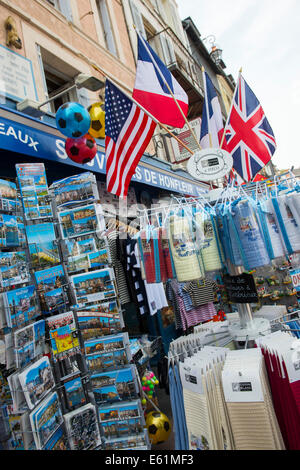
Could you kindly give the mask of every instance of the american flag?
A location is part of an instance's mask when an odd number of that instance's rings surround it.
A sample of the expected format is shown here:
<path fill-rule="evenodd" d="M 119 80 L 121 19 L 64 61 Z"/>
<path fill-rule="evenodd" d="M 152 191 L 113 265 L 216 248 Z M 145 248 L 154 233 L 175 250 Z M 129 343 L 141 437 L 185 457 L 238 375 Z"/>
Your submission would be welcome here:
<path fill-rule="evenodd" d="M 106 79 L 105 102 L 105 126 L 106 136 L 105 140 L 106 158 L 106 171 L 107 189 L 110 193 L 115 194 L 123 198 L 127 196 L 129 184 L 140 159 L 148 145 L 153 135 L 156 125 L 157 124 L 120 90 L 112 83 Z"/>
<path fill-rule="evenodd" d="M 228 150 L 231 154 L 234 162 L 233 167 L 240 176 L 247 182 L 251 181 L 255 176 L 271 159 L 276 149 L 276 143 L 273 131 L 258 100 L 240 73 L 239 80 L 233 100 L 232 108 L 226 128 L 226 137 Z"/>

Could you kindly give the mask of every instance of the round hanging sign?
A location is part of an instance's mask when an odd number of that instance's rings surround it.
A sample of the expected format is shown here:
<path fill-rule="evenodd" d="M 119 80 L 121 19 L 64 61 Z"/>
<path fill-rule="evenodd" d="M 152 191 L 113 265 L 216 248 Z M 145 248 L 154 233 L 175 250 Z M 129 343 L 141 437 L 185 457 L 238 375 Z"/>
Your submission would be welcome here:
<path fill-rule="evenodd" d="M 222 149 L 214 148 L 208 148 L 197 152 L 190 158 L 187 164 L 187 170 L 192 177 L 197 180 L 204 181 L 211 181 L 216 180 L 223 177 L 230 172 L 233 166 L 233 159 L 231 155 L 226 151 Z"/>

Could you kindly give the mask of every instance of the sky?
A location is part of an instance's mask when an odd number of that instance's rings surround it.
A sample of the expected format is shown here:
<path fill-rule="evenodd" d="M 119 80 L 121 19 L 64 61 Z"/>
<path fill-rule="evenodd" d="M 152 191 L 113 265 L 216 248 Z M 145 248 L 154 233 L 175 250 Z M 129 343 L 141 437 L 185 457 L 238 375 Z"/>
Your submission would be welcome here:
<path fill-rule="evenodd" d="M 297 138 L 300 133 L 299 111 L 300 103 L 300 0 L 177 0 L 180 15 L 182 20 L 190 16 L 199 30 L 203 39 L 207 36 L 213 34 L 216 38 L 216 43 L 223 51 L 223 59 L 227 67 L 224 72 L 232 75 L 236 81 L 238 77 L 239 69 L 243 67 L 243 76 L 259 100 L 265 112 L 267 118 L 274 132 L 277 144 L 277 149 L 273 157 L 273 162 L 279 169 L 300 168 L 300 147 Z M 206 42 L 207 47 L 210 51 L 210 44 Z"/>

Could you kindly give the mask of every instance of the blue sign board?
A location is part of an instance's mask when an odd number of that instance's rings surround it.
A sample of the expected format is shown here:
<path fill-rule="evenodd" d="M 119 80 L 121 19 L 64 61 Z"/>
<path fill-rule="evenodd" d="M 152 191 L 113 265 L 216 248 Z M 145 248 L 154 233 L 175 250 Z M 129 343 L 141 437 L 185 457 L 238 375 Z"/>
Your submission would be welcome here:
<path fill-rule="evenodd" d="M 46 159 L 74 166 L 86 171 L 87 170 L 102 174 L 106 174 L 106 164 L 105 153 L 99 151 L 94 159 L 86 165 L 77 164 L 68 157 L 65 151 L 65 140 L 49 133 L 10 120 L 5 118 L 0 118 L 0 147 L 7 150 L 21 154 L 27 155 L 41 159 Z M 140 162 L 132 179 L 134 181 L 170 191 L 187 195 L 198 196 L 206 192 L 207 189 L 188 181 L 174 176 L 170 173 L 147 167 L 148 166 Z"/>
<path fill-rule="evenodd" d="M 299 292 L 300 292 L 300 269 L 296 269 L 292 271 L 290 271 L 290 274 L 292 279 L 293 285 L 296 291 Z"/>

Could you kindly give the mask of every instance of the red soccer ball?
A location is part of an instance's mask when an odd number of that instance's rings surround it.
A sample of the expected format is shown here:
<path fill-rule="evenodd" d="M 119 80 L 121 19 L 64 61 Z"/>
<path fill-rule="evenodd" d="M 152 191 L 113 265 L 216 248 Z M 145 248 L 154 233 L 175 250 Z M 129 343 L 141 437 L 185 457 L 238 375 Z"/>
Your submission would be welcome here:
<path fill-rule="evenodd" d="M 95 158 L 97 151 L 97 146 L 96 142 L 94 138 L 88 134 L 87 134 L 77 139 L 67 138 L 65 145 L 65 149 L 68 156 L 71 160 L 79 164 L 85 164 L 89 162 Z"/>

